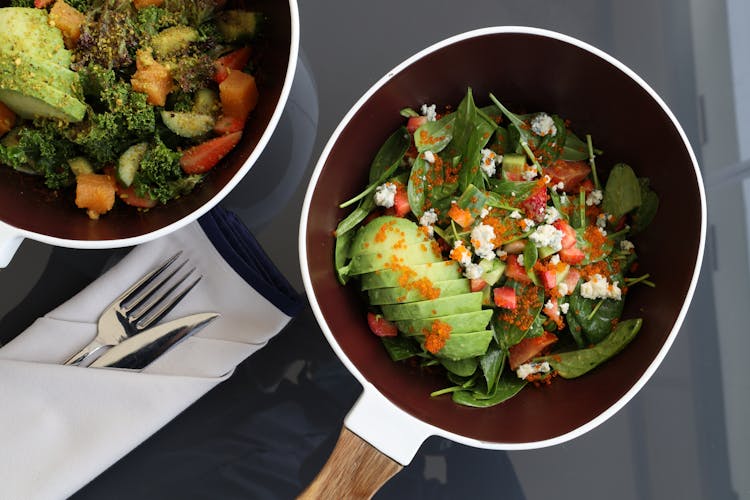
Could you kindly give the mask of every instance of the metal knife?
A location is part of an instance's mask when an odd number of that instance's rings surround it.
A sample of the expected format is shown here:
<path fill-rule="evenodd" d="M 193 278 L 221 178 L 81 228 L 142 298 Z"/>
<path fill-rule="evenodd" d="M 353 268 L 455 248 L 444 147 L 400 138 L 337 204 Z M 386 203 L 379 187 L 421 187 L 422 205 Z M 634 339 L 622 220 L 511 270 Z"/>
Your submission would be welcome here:
<path fill-rule="evenodd" d="M 214 312 L 194 314 L 156 325 L 115 345 L 88 366 L 97 368 L 108 367 L 139 370 L 144 368 L 173 346 L 197 332 L 220 315 Z"/>

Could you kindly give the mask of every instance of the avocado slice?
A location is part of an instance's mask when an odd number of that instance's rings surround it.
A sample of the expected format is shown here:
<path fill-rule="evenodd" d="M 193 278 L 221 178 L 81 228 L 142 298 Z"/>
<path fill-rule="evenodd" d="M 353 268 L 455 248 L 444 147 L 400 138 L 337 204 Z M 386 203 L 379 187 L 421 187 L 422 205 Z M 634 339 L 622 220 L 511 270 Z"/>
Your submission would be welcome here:
<path fill-rule="evenodd" d="M 491 318 L 493 313 L 492 309 L 483 309 L 479 311 L 442 316 L 428 319 L 417 319 L 401 320 L 397 322 L 397 328 L 407 336 L 416 335 L 421 335 L 425 330 L 430 332 L 433 322 L 438 320 L 451 326 L 451 333 L 477 331 L 486 328 Z"/>
<path fill-rule="evenodd" d="M 408 319 L 431 318 L 453 314 L 464 313 L 481 310 L 482 304 L 482 292 L 471 292 L 469 293 L 410 303 L 402 304 L 398 304 L 382 305 L 383 316 L 390 321 L 396 321 Z"/>
<path fill-rule="evenodd" d="M 72 53 L 65 48 L 62 32 L 58 29 L 49 25 L 48 12 L 43 9 L 15 7 L 0 8 L 0 46 L 12 52 L 25 54 L 44 59 L 68 68 L 72 61 Z"/>
<path fill-rule="evenodd" d="M 412 289 L 408 290 L 400 287 L 385 288 L 373 289 L 368 292 L 370 304 L 374 305 L 395 304 L 407 303 L 421 301 L 426 299 L 422 291 L 418 289 Z M 468 293 L 470 292 L 470 281 L 467 279 L 456 279 L 436 282 L 432 285 L 439 290 L 439 296 L 444 297 Z"/>
<path fill-rule="evenodd" d="M 75 97 L 47 85 L 34 82 L 26 82 L 25 85 L 14 81 L 9 81 L 0 77 L 0 100 L 17 114 L 23 118 L 45 117 L 58 119 L 70 122 L 77 122 L 82 120 L 86 112 L 86 105 Z"/>
<path fill-rule="evenodd" d="M 456 261 L 443 261 L 440 262 L 406 266 L 404 269 L 385 269 L 363 274 L 361 276 L 361 288 L 363 291 L 377 288 L 396 287 L 401 285 L 399 281 L 405 278 L 411 281 L 423 278 L 427 278 L 434 282 L 463 278 L 460 266 Z"/>
<path fill-rule="evenodd" d="M 12 53 L 6 53 L 0 47 L 0 79 L 7 81 L 23 82 L 24 87 L 33 84 L 42 84 L 77 97 L 83 97 L 79 75 L 75 72 L 54 63 L 31 56 L 16 56 Z"/>
<path fill-rule="evenodd" d="M 401 265 L 415 265 L 440 262 L 444 259 L 438 250 L 427 244 L 416 243 L 414 244 L 409 244 L 407 248 L 395 250 L 387 249 L 377 252 L 362 253 L 354 256 L 350 262 L 349 275 L 355 275 L 362 274 Z"/>
<path fill-rule="evenodd" d="M 481 331 L 463 332 L 452 332 L 446 340 L 444 347 L 435 355 L 439 357 L 452 360 L 456 360 L 479 356 L 485 353 L 493 336 L 492 330 L 479 330 Z M 424 336 L 418 337 L 420 343 L 424 344 Z"/>
<path fill-rule="evenodd" d="M 419 242 L 429 245 L 434 242 L 418 229 L 415 223 L 405 218 L 390 216 L 382 216 L 374 219 L 359 230 L 354 237 L 350 249 L 349 256 L 353 257 L 361 253 L 372 253 L 384 251 L 393 251 L 404 249 L 406 245 Z"/>

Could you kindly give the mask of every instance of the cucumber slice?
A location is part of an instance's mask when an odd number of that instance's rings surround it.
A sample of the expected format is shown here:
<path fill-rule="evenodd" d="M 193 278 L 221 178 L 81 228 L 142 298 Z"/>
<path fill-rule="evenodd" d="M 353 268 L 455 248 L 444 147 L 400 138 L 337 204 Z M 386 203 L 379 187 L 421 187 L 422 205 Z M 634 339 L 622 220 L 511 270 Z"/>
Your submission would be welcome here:
<path fill-rule="evenodd" d="M 220 103 L 218 95 L 214 90 L 208 89 L 199 89 L 196 93 L 192 111 L 197 114 L 204 115 L 208 115 L 212 116 L 216 115 L 220 108 Z"/>
<path fill-rule="evenodd" d="M 140 166 L 140 163 L 144 156 L 148 148 L 148 143 L 143 142 L 132 146 L 125 151 L 120 157 L 118 161 L 117 176 L 119 181 L 126 187 L 130 187 Z"/>
<path fill-rule="evenodd" d="M 189 138 L 193 138 L 201 136 L 209 132 L 213 128 L 215 121 L 212 116 L 188 112 L 165 111 L 161 111 L 161 117 L 166 127 L 178 136 Z"/>
<path fill-rule="evenodd" d="M 191 27 L 185 26 L 175 26 L 166 29 L 153 36 L 150 43 L 157 58 L 163 58 L 187 48 L 191 42 L 196 42 L 199 38 L 199 34 L 197 30 Z"/>
<path fill-rule="evenodd" d="M 89 160 L 84 157 L 76 157 L 68 160 L 68 164 L 76 177 L 80 175 L 87 174 L 91 174 L 95 173 L 92 165 Z"/>

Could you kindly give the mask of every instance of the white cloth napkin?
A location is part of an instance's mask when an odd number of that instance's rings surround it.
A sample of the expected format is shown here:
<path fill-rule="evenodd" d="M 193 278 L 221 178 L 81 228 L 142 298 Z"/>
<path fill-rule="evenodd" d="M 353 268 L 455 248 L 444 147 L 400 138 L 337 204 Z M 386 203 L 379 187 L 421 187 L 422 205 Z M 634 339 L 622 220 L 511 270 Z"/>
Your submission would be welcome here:
<path fill-rule="evenodd" d="M 134 248 L 121 261 L 77 295 L 40 319 L 0 350 L 0 499 L 28 499 L 64 498 L 72 494 L 150 436 L 221 381 L 227 379 L 237 364 L 261 348 L 290 321 L 301 305 L 300 298 L 274 266 L 240 220 L 218 206 L 201 219 L 169 235 Z M 164 320 L 201 312 L 217 311 L 222 315 L 193 336 L 175 346 L 141 372 L 64 366 L 60 364 L 95 337 L 97 319 L 106 306 L 132 283 L 180 249 L 204 277 L 193 290 Z"/>

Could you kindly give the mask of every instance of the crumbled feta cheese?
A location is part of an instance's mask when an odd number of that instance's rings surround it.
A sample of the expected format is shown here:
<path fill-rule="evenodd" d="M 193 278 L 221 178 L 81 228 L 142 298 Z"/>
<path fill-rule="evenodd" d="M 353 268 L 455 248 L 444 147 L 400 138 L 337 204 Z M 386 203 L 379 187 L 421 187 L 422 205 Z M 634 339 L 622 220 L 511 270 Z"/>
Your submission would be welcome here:
<path fill-rule="evenodd" d="M 543 178 L 543 180 L 545 184 L 549 184 L 551 182 L 551 178 L 550 176 L 545 174 Z"/>
<path fill-rule="evenodd" d="M 547 373 L 551 371 L 549 363 L 545 361 L 540 363 L 538 362 L 526 363 L 519 366 L 516 371 L 518 378 L 522 379 L 526 379 L 530 375 L 538 373 Z"/>
<path fill-rule="evenodd" d="M 554 310 L 555 306 L 551 299 L 545 303 L 544 308 L 550 311 Z"/>
<path fill-rule="evenodd" d="M 597 216 L 596 222 L 596 226 L 600 228 L 602 228 L 606 227 L 607 219 L 607 215 L 603 213 L 602 213 Z"/>
<path fill-rule="evenodd" d="M 517 257 L 517 264 L 522 266 L 523 264 L 524 266 L 524 258 L 523 254 L 518 254 Z"/>
<path fill-rule="evenodd" d="M 566 197 L 565 195 L 560 197 L 560 204 L 563 205 L 567 205 L 569 204 L 569 200 L 567 196 Z"/>
<path fill-rule="evenodd" d="M 501 249 L 497 249 L 496 252 L 495 252 L 498 258 L 503 258 L 508 256 L 507 252 Z"/>
<path fill-rule="evenodd" d="M 522 222 L 525 231 L 530 229 L 534 227 L 536 225 L 534 221 L 530 219 L 526 218 L 524 218 Z"/>
<path fill-rule="evenodd" d="M 436 106 L 435 104 L 429 105 L 423 104 L 421 107 L 421 112 L 423 116 L 426 116 L 428 121 L 435 121 L 436 119 Z"/>
<path fill-rule="evenodd" d="M 525 165 L 523 173 L 522 171 L 522 178 L 526 181 L 530 181 L 534 180 L 537 176 L 538 172 L 536 168 L 537 167 Z"/>
<path fill-rule="evenodd" d="M 435 163 L 435 156 L 433 152 L 428 150 L 423 152 L 423 156 L 426 161 L 432 164 Z"/>
<path fill-rule="evenodd" d="M 631 241 L 627 240 L 622 240 L 620 243 L 620 250 L 628 252 L 635 249 L 634 245 Z"/>
<path fill-rule="evenodd" d="M 513 191 L 510 193 L 512 197 L 516 197 L 516 193 Z"/>
<path fill-rule="evenodd" d="M 587 206 L 592 206 L 601 204 L 603 198 L 603 194 L 601 190 L 594 189 L 590 192 L 586 198 L 585 202 Z"/>
<path fill-rule="evenodd" d="M 555 207 L 550 206 L 545 209 L 545 213 L 544 220 L 547 224 L 552 224 L 561 217 L 558 211 Z"/>
<path fill-rule="evenodd" d="M 395 200 L 395 195 L 397 190 L 397 186 L 393 183 L 387 182 L 375 188 L 374 201 L 377 206 L 381 206 L 386 208 L 390 208 L 394 206 Z"/>
<path fill-rule="evenodd" d="M 517 210 L 513 210 L 509 215 L 510 218 L 515 219 L 521 219 L 522 217 L 522 216 Z"/>
<path fill-rule="evenodd" d="M 419 224 L 427 228 L 428 229 L 428 233 L 431 237 L 434 233 L 433 225 L 437 222 L 438 218 L 434 208 L 430 208 L 429 210 L 425 211 L 422 215 L 419 220 Z"/>
<path fill-rule="evenodd" d="M 607 236 L 607 232 L 604 228 L 600 227 L 596 228 L 598 229 L 602 236 Z"/>
<path fill-rule="evenodd" d="M 551 264 L 556 265 L 560 263 L 560 258 L 558 254 L 555 254 L 550 257 L 550 261 L 549 261 Z"/>
<path fill-rule="evenodd" d="M 554 251 L 558 251 L 562 249 L 562 243 L 561 243 L 564 233 L 550 224 L 544 224 L 539 227 L 529 236 L 529 240 L 533 242 L 538 247 L 549 247 Z"/>
<path fill-rule="evenodd" d="M 483 207 L 480 213 L 480 218 L 483 219 L 489 215 L 490 211 L 485 207 Z"/>
<path fill-rule="evenodd" d="M 496 168 L 497 156 L 495 152 L 490 149 L 485 148 L 481 150 L 482 158 L 480 164 L 482 171 L 489 177 L 494 176 L 496 172 Z"/>
<path fill-rule="evenodd" d="M 568 313 L 569 308 L 570 304 L 568 303 L 563 303 L 559 305 L 559 309 L 561 313 L 566 314 Z"/>
<path fill-rule="evenodd" d="M 534 116 L 531 121 L 531 130 L 537 135 L 541 136 L 552 135 L 556 135 L 557 131 L 554 121 L 547 113 L 542 112 Z"/>
<path fill-rule="evenodd" d="M 563 182 L 561 181 L 556 184 L 553 185 L 549 188 L 554 192 L 559 192 L 557 191 L 564 192 L 565 186 Z"/>
<path fill-rule="evenodd" d="M 495 258 L 496 254 L 494 252 L 495 245 L 493 241 L 495 237 L 494 227 L 481 223 L 472 229 L 471 236 L 471 241 L 476 255 L 483 259 L 491 260 Z"/>
<path fill-rule="evenodd" d="M 591 279 L 581 284 L 580 291 L 582 297 L 590 299 L 608 298 L 616 300 L 621 300 L 621 290 L 618 286 L 618 282 L 614 282 L 610 284 L 606 278 L 599 274 L 595 274 Z"/>
<path fill-rule="evenodd" d="M 560 295 L 563 296 L 567 295 L 570 291 L 568 286 L 566 282 L 562 282 L 558 284 L 557 288 Z"/>
<path fill-rule="evenodd" d="M 484 271 L 481 265 L 469 262 L 464 268 L 464 276 L 469 279 L 477 279 L 482 277 Z"/>

